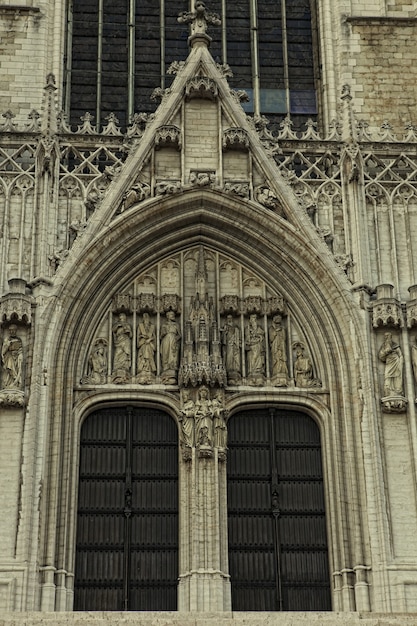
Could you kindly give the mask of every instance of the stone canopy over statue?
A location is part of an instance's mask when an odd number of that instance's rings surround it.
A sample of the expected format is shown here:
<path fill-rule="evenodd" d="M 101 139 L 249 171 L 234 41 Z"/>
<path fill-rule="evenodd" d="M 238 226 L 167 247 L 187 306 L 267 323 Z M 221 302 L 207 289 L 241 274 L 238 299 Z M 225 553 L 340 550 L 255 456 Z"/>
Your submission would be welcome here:
<path fill-rule="evenodd" d="M 273 388 L 320 387 L 314 355 L 300 326 L 280 293 L 274 291 L 252 272 L 230 258 L 200 244 L 159 262 L 135 279 L 127 289 L 114 295 L 108 312 L 92 338 L 80 379 L 83 385 L 95 386 L 109 384 L 126 385 L 164 385 L 173 389 L 206 387 L 213 390 L 232 389 L 238 387 L 268 387 Z M 184 411 L 190 402 L 197 403 L 198 397 L 192 394 L 185 402 Z M 216 403 L 216 396 L 209 394 L 211 402 Z M 207 439 L 213 444 L 214 436 Z"/>

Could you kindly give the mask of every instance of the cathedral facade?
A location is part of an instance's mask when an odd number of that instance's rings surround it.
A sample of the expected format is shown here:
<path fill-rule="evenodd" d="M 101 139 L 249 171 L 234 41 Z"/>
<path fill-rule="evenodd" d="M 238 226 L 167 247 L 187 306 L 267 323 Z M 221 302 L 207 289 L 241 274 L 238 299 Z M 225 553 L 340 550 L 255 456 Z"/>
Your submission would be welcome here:
<path fill-rule="evenodd" d="M 0 529 L 0 610 L 5 612 L 142 611 L 197 613 L 286 612 L 417 613 L 417 262 L 414 239 L 417 234 L 417 5 L 411 0 L 245 2 L 237 9 L 228 2 L 139 3 L 132 0 L 65 2 L 18 0 L 1 5 L 0 160 L 0 468 L 2 479 Z"/>

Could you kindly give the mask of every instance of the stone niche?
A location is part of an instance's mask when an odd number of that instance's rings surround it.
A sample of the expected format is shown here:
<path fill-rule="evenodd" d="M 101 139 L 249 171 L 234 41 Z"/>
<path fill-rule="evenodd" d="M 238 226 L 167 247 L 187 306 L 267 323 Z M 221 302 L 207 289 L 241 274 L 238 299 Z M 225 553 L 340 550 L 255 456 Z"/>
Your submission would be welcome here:
<path fill-rule="evenodd" d="M 80 364 L 80 379 L 83 386 L 117 384 L 152 385 L 173 385 L 183 387 L 197 387 L 201 385 L 220 388 L 241 386 L 258 387 L 296 387 L 313 388 L 322 386 L 309 341 L 291 312 L 291 308 L 281 293 L 274 291 L 254 273 L 234 260 L 200 244 L 161 261 L 137 277 L 127 288 L 115 293 L 109 303 L 107 312 L 90 340 L 88 350 Z"/>

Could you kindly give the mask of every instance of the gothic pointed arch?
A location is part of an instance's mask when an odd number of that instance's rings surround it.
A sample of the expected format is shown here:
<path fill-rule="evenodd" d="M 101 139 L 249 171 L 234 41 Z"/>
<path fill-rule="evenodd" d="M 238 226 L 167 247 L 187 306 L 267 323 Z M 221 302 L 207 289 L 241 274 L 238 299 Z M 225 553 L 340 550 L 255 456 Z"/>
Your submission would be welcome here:
<path fill-rule="evenodd" d="M 319 237 L 309 240 L 303 231 L 261 205 L 240 200 L 214 189 L 190 189 L 186 193 L 148 200 L 115 217 L 84 246 L 75 245 L 66 264 L 57 273 L 54 299 L 45 315 L 44 357 L 47 371 L 53 372 L 55 362 L 66 382 L 64 389 L 49 384 L 44 400 L 49 437 L 50 461 L 44 494 L 47 517 L 43 539 L 45 559 L 45 594 L 57 578 L 56 571 L 74 571 L 74 521 L 61 518 L 68 502 L 75 509 L 79 429 L 86 412 L 103 402 L 119 401 L 165 408 L 178 420 L 181 449 L 180 483 L 192 459 L 215 459 L 220 465 L 219 492 L 225 491 L 226 474 L 222 465 L 227 456 L 220 431 L 208 433 L 213 425 L 194 415 L 193 443 L 187 442 L 183 426 L 186 402 L 220 404 L 222 419 L 240 406 L 269 402 L 306 409 L 320 423 L 323 444 L 326 503 L 329 516 L 329 553 L 331 571 L 337 581 L 343 577 L 342 570 L 366 567 L 366 529 L 356 512 L 359 508 L 357 482 L 362 479 L 358 423 L 363 408 L 357 396 L 347 398 L 346 389 L 360 386 L 356 366 L 351 357 L 354 341 L 361 346 L 360 324 L 356 317 L 349 285 L 329 253 L 318 255 Z M 222 611 L 231 605 L 227 589 L 228 565 L 224 551 L 227 532 L 212 542 L 220 579 L 211 582 L 224 590 L 222 603 L 215 608 Z M 220 345 L 230 316 L 240 331 L 240 363 L 234 371 Z M 180 576 L 179 607 L 187 610 L 195 581 L 186 575 L 189 565 L 184 559 L 187 531 L 183 529 L 180 535 Z M 177 351 L 174 365 L 164 367 L 163 325 L 168 317 Z M 249 327 L 251 319 L 264 347 L 259 365 L 251 369 Z M 101 358 L 105 354 L 105 367 L 100 371 L 91 361 L 95 349 Z M 333 606 L 346 606 L 337 585 L 333 591 Z M 140 336 L 150 339 L 151 350 L 140 353 Z M 335 460 L 342 453 L 350 459 L 342 468 Z M 219 520 L 224 516 L 224 503 L 219 505 Z M 209 360 L 210 370 L 199 367 Z M 123 341 L 117 345 L 119 329 Z"/>

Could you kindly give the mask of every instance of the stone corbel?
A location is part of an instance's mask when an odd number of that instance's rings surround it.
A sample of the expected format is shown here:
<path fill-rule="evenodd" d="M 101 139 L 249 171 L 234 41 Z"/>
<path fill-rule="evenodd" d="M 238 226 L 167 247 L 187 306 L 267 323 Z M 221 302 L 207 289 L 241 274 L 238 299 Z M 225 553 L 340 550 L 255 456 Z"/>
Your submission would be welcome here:
<path fill-rule="evenodd" d="M 181 131 L 177 126 L 173 125 L 166 125 L 160 127 L 156 130 L 155 137 L 155 148 L 158 149 L 165 147 L 173 147 L 180 152 L 182 146 L 181 137 Z"/>
<path fill-rule="evenodd" d="M 0 323 L 17 322 L 26 326 L 30 326 L 32 319 L 32 306 L 34 306 L 33 298 L 25 294 L 26 281 L 16 278 L 8 280 L 10 291 L 0 299 Z"/>
<path fill-rule="evenodd" d="M 185 90 L 185 94 L 187 99 L 199 98 L 213 100 L 217 99 L 218 95 L 218 87 L 216 82 L 212 79 L 208 77 L 202 76 L 197 76 L 188 80 L 186 84 Z"/>
<path fill-rule="evenodd" d="M 393 285 L 389 284 L 383 284 L 376 287 L 377 296 L 376 300 L 372 305 L 372 323 L 374 328 L 383 327 L 388 327 L 403 328 L 404 322 L 401 304 L 398 300 L 393 297 Z"/>
<path fill-rule="evenodd" d="M 381 403 L 383 413 L 402 413 L 406 411 L 408 402 L 406 398 L 402 396 L 389 396 L 381 398 Z"/>
<path fill-rule="evenodd" d="M 223 140 L 222 142 L 223 150 L 245 150 L 245 151 L 249 149 L 249 140 L 248 133 L 242 128 L 236 127 L 234 128 L 230 128 L 225 130 L 223 134 Z"/>

